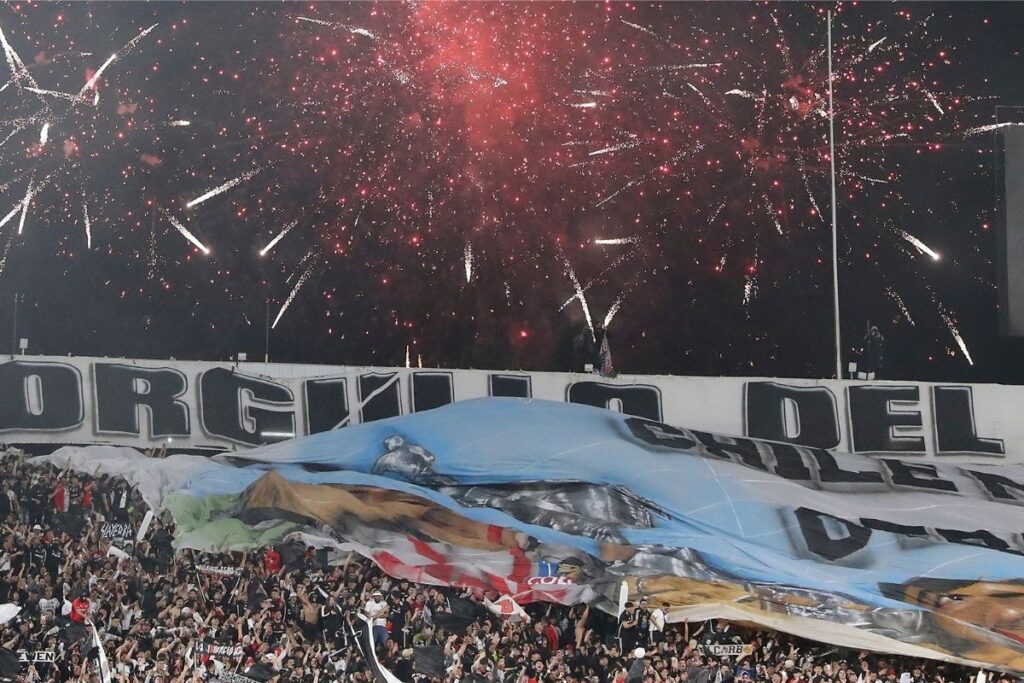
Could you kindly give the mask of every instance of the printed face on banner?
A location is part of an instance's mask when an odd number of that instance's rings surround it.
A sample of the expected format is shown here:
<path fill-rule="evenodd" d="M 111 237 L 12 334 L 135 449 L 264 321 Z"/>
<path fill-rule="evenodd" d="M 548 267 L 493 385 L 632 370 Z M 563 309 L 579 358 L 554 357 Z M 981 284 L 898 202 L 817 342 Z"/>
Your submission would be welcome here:
<path fill-rule="evenodd" d="M 591 602 L 614 613 L 623 580 L 632 598 L 671 604 L 669 620 L 719 617 L 750 622 L 857 649 L 876 649 L 1024 672 L 1024 546 L 1018 531 L 1024 527 L 1024 476 L 1013 467 L 961 466 L 833 453 L 824 449 L 713 434 L 590 408 L 535 400 L 490 399 L 457 403 L 431 412 L 382 421 L 234 454 L 228 460 L 192 460 L 187 478 L 161 473 L 161 493 L 181 482 L 164 502 L 178 522 L 179 546 L 202 548 L 274 543 L 299 532 L 304 542 L 357 550 L 395 577 L 423 583 L 471 587 L 511 596 L 516 601 Z M 88 471 L 98 466 L 82 450 L 80 466 Z M 223 534 L 225 516 L 235 521 L 230 539 Z M 103 461 L 111 470 L 125 464 Z"/>

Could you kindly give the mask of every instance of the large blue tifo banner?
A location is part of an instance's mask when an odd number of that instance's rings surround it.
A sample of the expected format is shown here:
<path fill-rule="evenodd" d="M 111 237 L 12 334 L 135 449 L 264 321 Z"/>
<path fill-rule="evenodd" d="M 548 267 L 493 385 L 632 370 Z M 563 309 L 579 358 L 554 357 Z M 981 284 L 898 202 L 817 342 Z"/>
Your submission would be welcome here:
<path fill-rule="evenodd" d="M 589 601 L 614 612 L 623 580 L 632 596 L 671 604 L 670 621 L 721 617 L 753 623 L 843 645 L 1024 671 L 1024 467 L 953 465 L 894 458 L 874 458 L 788 444 L 724 437 L 586 406 L 534 400 L 481 399 L 212 458 L 179 455 L 157 460 L 120 446 L 64 448 L 43 460 L 85 471 L 127 474 L 151 506 L 169 510 L 177 522 L 179 547 L 241 549 L 292 539 L 366 555 L 394 576 L 427 583 L 475 587 L 515 596 L 517 600 Z"/>

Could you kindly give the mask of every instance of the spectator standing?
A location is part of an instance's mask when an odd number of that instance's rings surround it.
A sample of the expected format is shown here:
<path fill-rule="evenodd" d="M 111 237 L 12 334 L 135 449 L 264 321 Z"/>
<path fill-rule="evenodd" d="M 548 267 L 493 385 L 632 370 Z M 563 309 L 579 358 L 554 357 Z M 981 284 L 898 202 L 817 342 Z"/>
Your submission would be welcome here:
<path fill-rule="evenodd" d="M 624 610 L 619 618 L 619 624 L 618 631 L 620 651 L 624 653 L 632 652 L 637 646 L 637 622 L 636 605 L 631 602 L 626 602 Z"/>
<path fill-rule="evenodd" d="M 372 590 L 371 597 L 364 605 L 363 612 L 370 620 L 372 627 L 372 635 L 374 644 L 379 646 L 387 642 L 388 638 L 387 623 L 387 618 L 389 610 L 388 603 L 384 600 L 383 593 L 379 590 Z"/>

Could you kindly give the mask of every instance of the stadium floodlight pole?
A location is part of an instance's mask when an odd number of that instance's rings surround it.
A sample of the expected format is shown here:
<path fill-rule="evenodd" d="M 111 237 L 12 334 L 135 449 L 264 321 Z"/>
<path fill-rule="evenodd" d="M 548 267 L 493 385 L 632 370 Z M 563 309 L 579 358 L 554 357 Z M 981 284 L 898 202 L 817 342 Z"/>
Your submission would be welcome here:
<path fill-rule="evenodd" d="M 829 122 L 830 169 L 831 191 L 832 249 L 834 323 L 836 376 L 836 380 L 843 379 L 840 327 L 840 314 L 838 272 L 837 225 L 836 163 L 835 157 L 833 91 L 832 48 L 832 13 L 830 9 L 827 14 L 828 72 Z"/>

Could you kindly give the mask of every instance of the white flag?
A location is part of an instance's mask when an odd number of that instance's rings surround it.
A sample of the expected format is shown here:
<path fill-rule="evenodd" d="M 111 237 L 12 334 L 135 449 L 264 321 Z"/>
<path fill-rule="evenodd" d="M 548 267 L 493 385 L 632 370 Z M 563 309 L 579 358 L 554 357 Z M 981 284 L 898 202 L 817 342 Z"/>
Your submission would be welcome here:
<path fill-rule="evenodd" d="M 619 600 L 617 616 L 620 616 L 625 610 L 628 599 L 629 591 L 627 582 L 623 581 L 620 588 Z"/>
<path fill-rule="evenodd" d="M 490 611 L 497 616 L 507 619 L 511 623 L 530 622 L 531 620 L 529 616 L 521 606 L 509 595 L 502 595 L 499 599 L 493 602 L 485 599 L 485 604 Z"/>
<path fill-rule="evenodd" d="M 14 604 L 7 603 L 5 604 L 0 604 L 0 624 L 6 623 L 15 617 L 21 611 L 21 607 Z"/>

